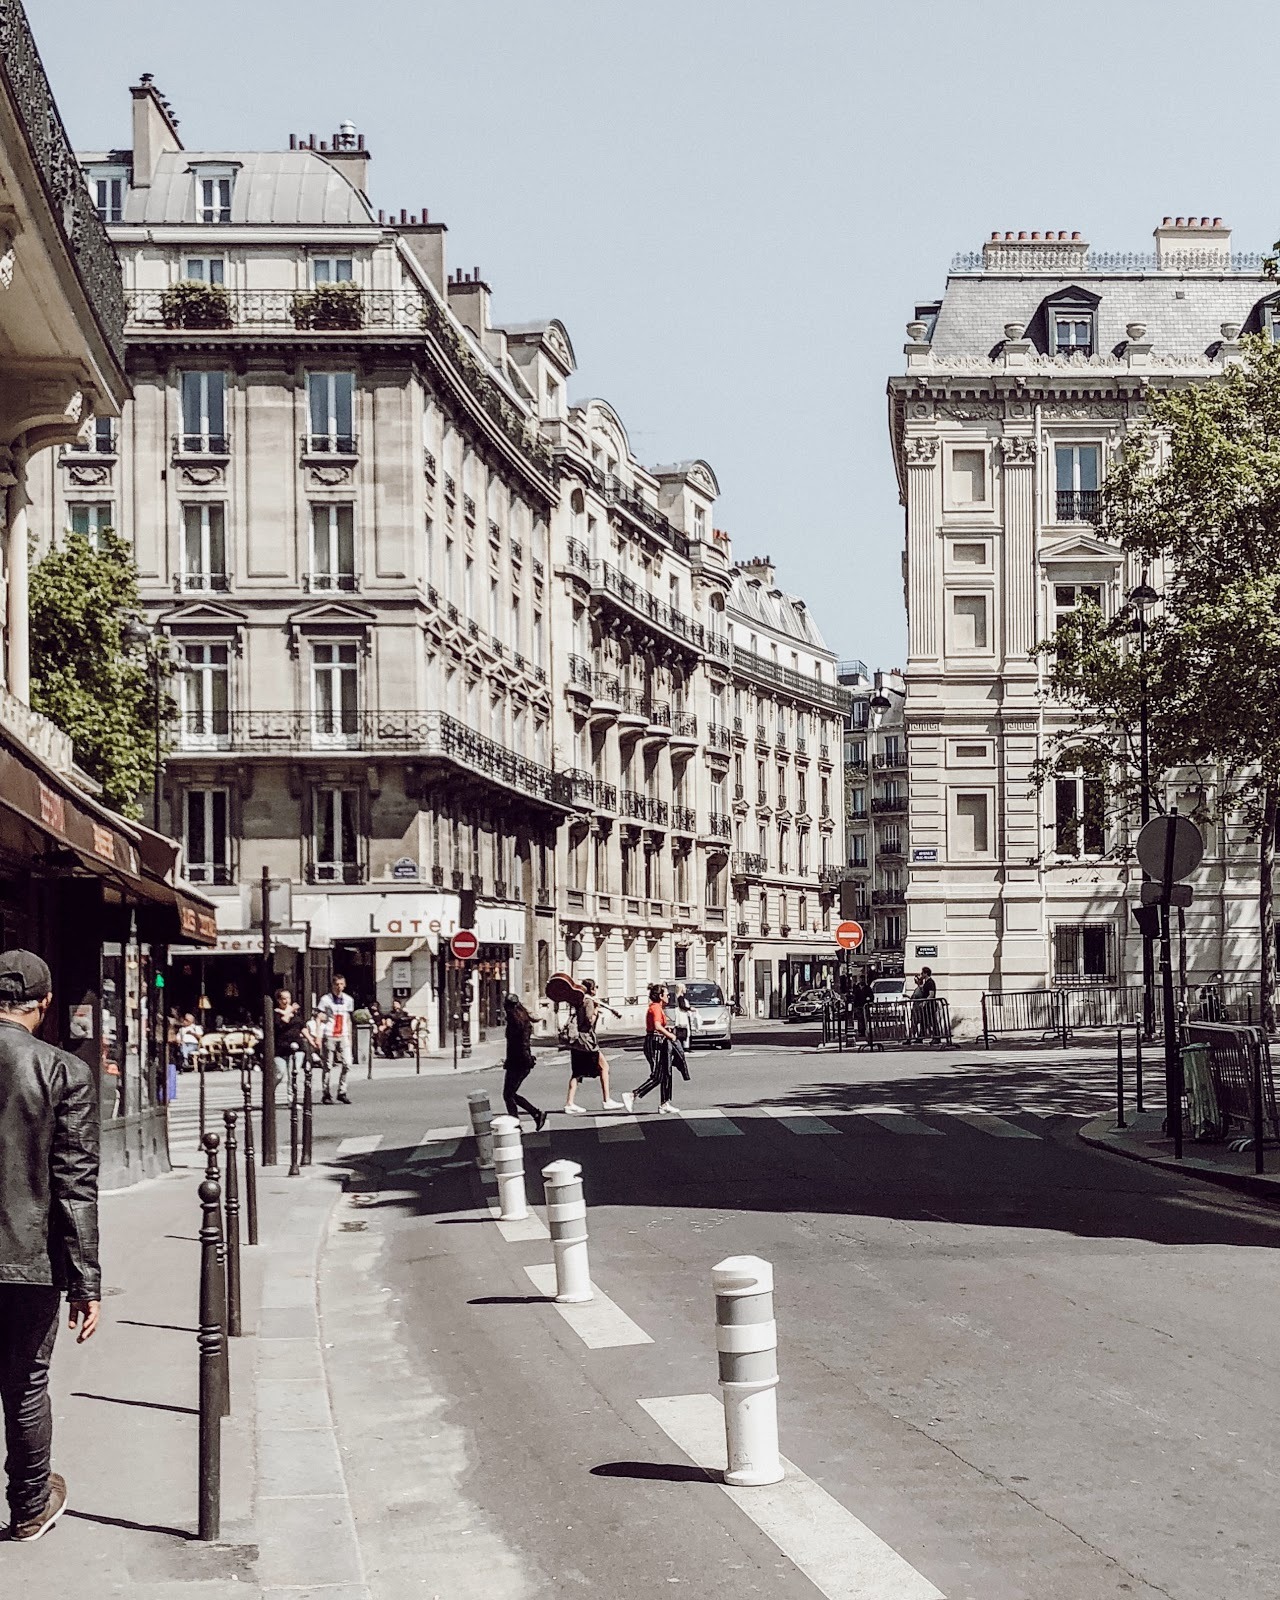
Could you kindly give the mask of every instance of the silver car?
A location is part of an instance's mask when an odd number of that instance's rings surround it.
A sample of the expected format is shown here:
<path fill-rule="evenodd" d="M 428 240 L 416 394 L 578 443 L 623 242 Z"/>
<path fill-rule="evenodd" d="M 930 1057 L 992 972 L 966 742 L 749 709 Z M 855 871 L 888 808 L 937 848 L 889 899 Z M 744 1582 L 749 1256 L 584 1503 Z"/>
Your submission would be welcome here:
<path fill-rule="evenodd" d="M 718 983 L 703 981 L 682 981 L 691 1014 L 690 1048 L 701 1045 L 726 1049 L 732 1048 L 732 1015 Z M 668 983 L 668 1020 L 673 1020 L 676 1013 L 675 998 L 677 983 Z"/>

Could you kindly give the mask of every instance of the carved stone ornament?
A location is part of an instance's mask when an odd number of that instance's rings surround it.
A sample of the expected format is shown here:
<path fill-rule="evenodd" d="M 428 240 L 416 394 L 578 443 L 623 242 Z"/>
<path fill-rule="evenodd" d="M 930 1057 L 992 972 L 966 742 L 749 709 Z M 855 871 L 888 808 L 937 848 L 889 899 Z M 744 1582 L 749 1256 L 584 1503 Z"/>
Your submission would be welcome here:
<path fill-rule="evenodd" d="M 1220 332 L 1223 340 L 1229 343 L 1233 343 L 1239 339 L 1242 325 L 1238 322 L 1232 321 L 1226 321 L 1220 324 Z"/>
<path fill-rule="evenodd" d="M 1037 449 L 1036 439 L 1029 435 L 1011 435 L 1001 439 L 1001 447 L 1006 465 L 1032 465 L 1036 459 Z"/>
<path fill-rule="evenodd" d="M 69 471 L 70 482 L 76 485 L 88 487 L 104 485 L 110 482 L 111 469 L 104 465 L 72 465 Z"/>
<path fill-rule="evenodd" d="M 1048 418 L 1070 420 L 1118 420 L 1125 416 L 1125 406 L 1120 402 L 1059 401 L 1046 403 L 1042 408 L 1042 415 Z"/>
<path fill-rule="evenodd" d="M 715 490 L 714 485 L 706 469 L 700 466 L 694 466 L 689 473 L 689 481 L 709 494 L 714 494 Z"/>
<path fill-rule="evenodd" d="M 553 325 L 549 325 L 545 330 L 544 339 L 547 346 L 554 355 L 564 364 L 569 364 L 571 360 L 568 346 L 560 330 Z"/>
<path fill-rule="evenodd" d="M 926 335 L 928 331 L 928 324 L 921 320 L 913 320 L 906 325 L 907 336 L 912 342 L 919 343 L 926 342 Z"/>
<path fill-rule="evenodd" d="M 929 419 L 933 414 L 933 408 L 931 403 L 927 401 L 916 401 L 911 404 L 910 413 L 913 418 L 924 420 Z"/>
<path fill-rule="evenodd" d="M 1001 409 L 998 402 L 986 400 L 940 402 L 938 406 L 938 415 L 947 420 L 966 421 L 990 419 L 999 415 Z"/>
<path fill-rule="evenodd" d="M 938 452 L 938 439 L 931 435 L 914 435 L 907 438 L 905 442 L 906 459 L 910 465 L 929 466 L 935 462 Z"/>
<path fill-rule="evenodd" d="M 197 486 L 206 487 L 222 482 L 224 476 L 222 467 L 209 464 L 196 464 L 182 466 L 182 475 L 184 482 Z"/>
<path fill-rule="evenodd" d="M 1126 334 L 1129 341 L 1136 343 L 1142 342 L 1147 332 L 1147 324 L 1140 322 L 1126 323 Z"/>
<path fill-rule="evenodd" d="M 352 468 L 342 465 L 327 465 L 310 468 L 310 478 L 313 485 L 324 487 L 336 487 L 352 482 Z"/>

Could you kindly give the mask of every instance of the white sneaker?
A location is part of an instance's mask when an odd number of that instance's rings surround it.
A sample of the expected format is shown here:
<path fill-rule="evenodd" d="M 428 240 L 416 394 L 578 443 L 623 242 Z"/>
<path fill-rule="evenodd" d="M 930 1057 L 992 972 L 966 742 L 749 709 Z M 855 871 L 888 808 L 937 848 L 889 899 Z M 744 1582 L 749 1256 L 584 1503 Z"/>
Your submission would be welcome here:
<path fill-rule="evenodd" d="M 586 1114 L 583 1108 L 575 1104 L 566 1104 L 563 1109 L 565 1114 L 576 1115 L 584 1115 Z"/>
<path fill-rule="evenodd" d="M 602 1100 L 602 1109 L 607 1110 L 624 1109 L 624 1102 L 620 1100 L 608 1099 Z"/>
<path fill-rule="evenodd" d="M 679 1114 L 678 1109 L 673 1102 L 664 1102 L 659 1107 L 660 1113 L 671 1114 Z"/>
<path fill-rule="evenodd" d="M 624 1110 L 630 1114 L 633 1110 L 635 1097 L 633 1093 L 624 1093 L 622 1096 L 622 1105 Z"/>

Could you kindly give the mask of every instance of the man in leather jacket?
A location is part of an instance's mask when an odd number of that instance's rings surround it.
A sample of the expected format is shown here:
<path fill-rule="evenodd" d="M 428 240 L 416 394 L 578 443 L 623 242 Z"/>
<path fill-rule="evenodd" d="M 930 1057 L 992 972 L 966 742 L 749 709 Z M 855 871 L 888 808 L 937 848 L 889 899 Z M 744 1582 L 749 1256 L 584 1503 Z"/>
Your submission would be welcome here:
<path fill-rule="evenodd" d="M 51 1528 L 66 1507 L 67 1483 L 51 1470 L 52 1413 L 48 1392 L 49 1367 L 58 1327 L 60 1294 L 65 1291 L 70 1305 L 70 1328 L 79 1327 L 78 1343 L 92 1337 L 98 1323 L 101 1286 L 98 1246 L 97 1185 L 99 1161 L 99 1118 L 95 1081 L 88 1064 L 34 1037 L 52 1001 L 50 971 L 44 961 L 27 950 L 0 952 L 0 1390 L 5 1422 L 11 1539 L 36 1540 Z"/>

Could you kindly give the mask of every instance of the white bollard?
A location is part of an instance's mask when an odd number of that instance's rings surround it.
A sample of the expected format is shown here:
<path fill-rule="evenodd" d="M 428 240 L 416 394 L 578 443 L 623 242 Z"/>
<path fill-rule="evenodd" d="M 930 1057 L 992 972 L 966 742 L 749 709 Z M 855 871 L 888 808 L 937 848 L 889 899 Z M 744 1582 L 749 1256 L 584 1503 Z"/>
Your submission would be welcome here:
<path fill-rule="evenodd" d="M 778 1382 L 776 1322 L 774 1318 L 772 1265 L 758 1257 L 742 1256 L 724 1259 L 711 1270 L 716 1302 L 716 1336 L 720 1382 L 723 1393 L 727 1451 L 726 1485 L 757 1486 L 779 1482 L 784 1476 L 779 1454 L 776 1396 Z"/>
<path fill-rule="evenodd" d="M 501 1220 L 507 1221 L 523 1220 L 529 1215 L 525 1190 L 522 1141 L 519 1119 L 500 1114 L 492 1119 L 494 1167 L 498 1185 Z"/>
<path fill-rule="evenodd" d="M 556 1301 L 562 1303 L 580 1303 L 592 1300 L 593 1292 L 590 1277 L 587 1243 L 586 1212 L 580 1165 L 567 1159 L 551 1163 L 543 1169 L 548 1219 L 554 1254 L 557 1286 Z"/>
<path fill-rule="evenodd" d="M 468 1095 L 468 1105 L 473 1132 L 477 1143 L 477 1165 L 483 1169 L 494 1166 L 492 1123 L 492 1113 L 488 1093 L 479 1092 Z"/>

